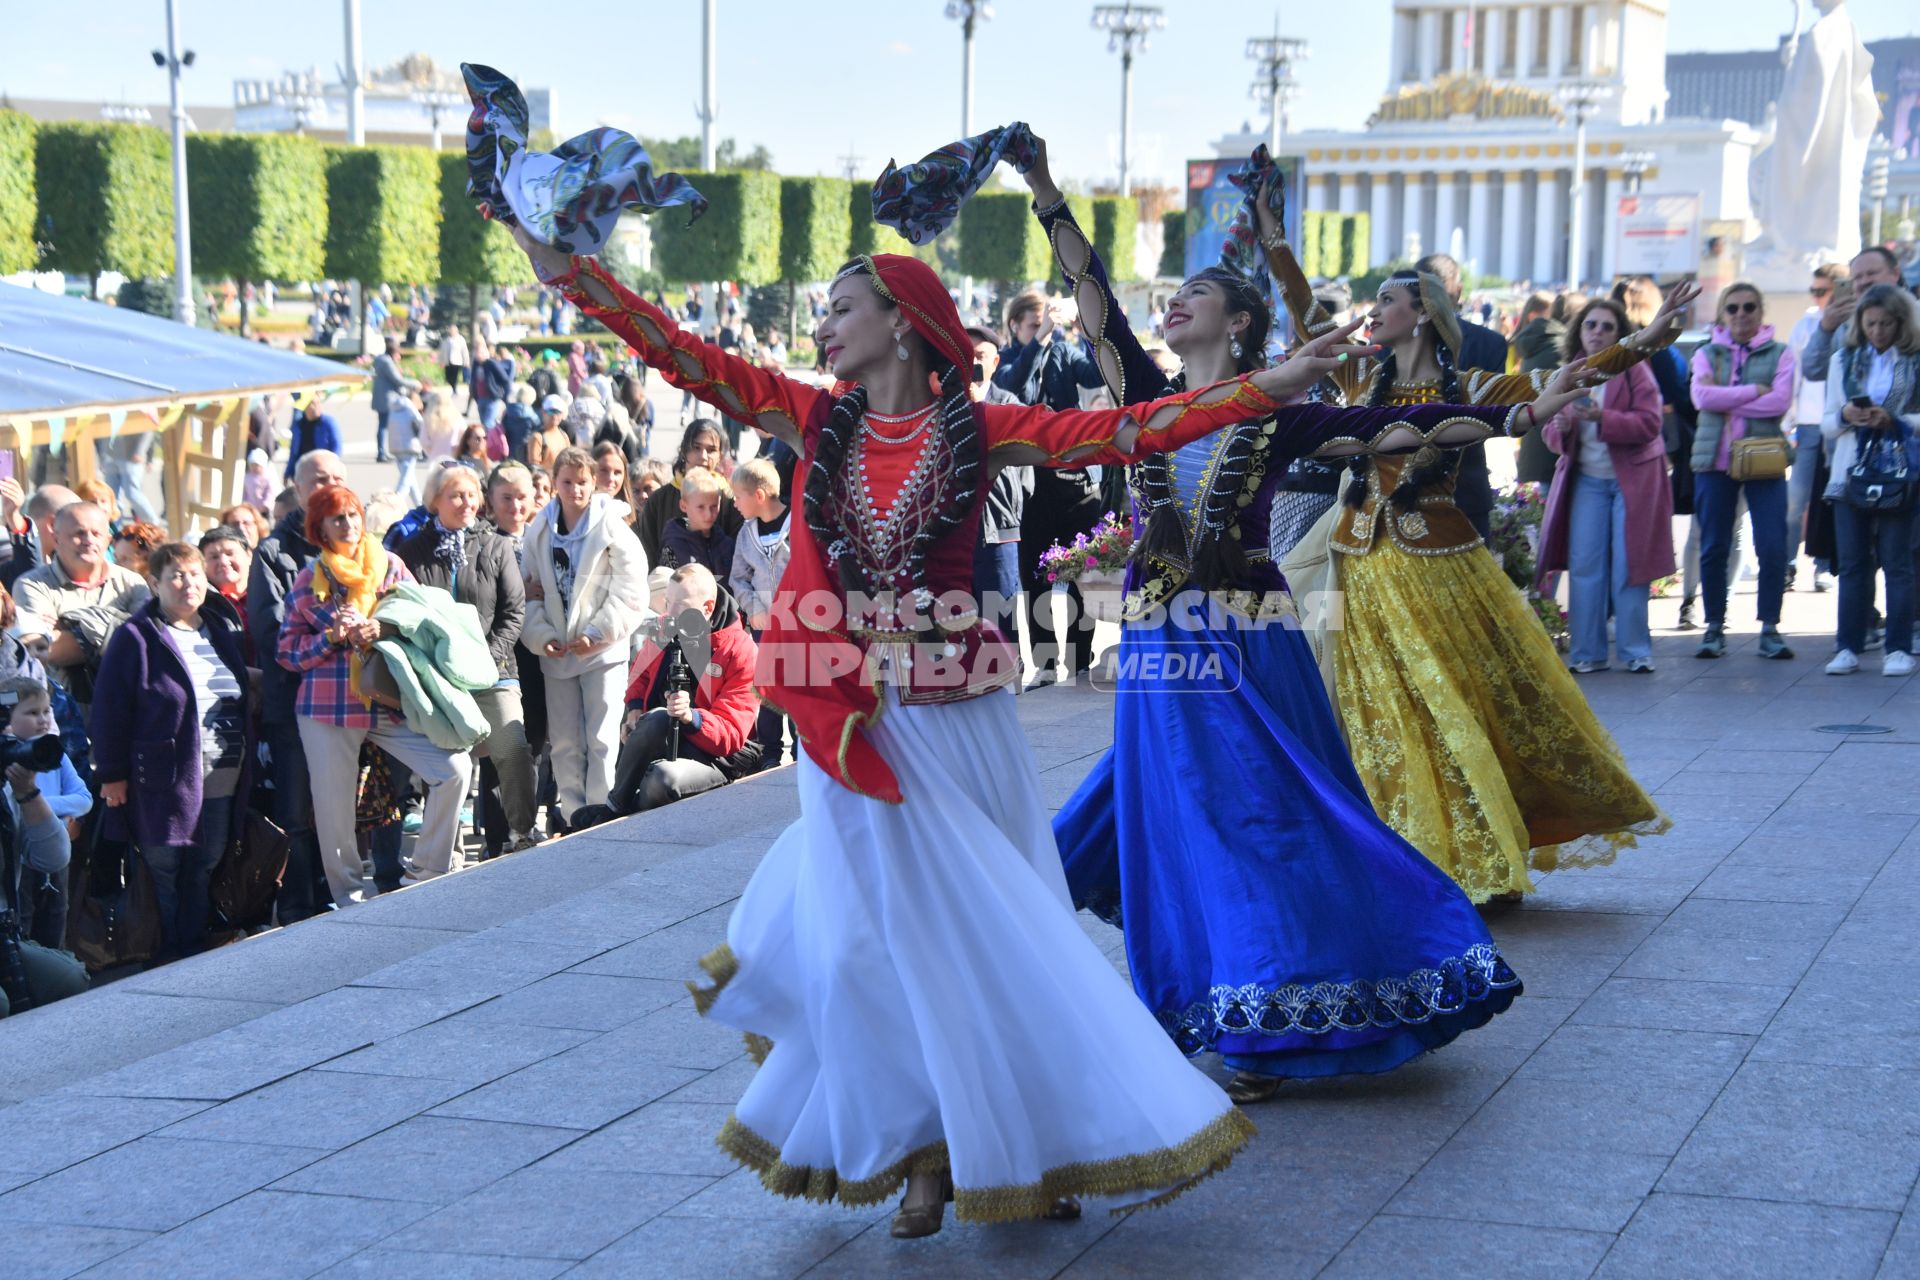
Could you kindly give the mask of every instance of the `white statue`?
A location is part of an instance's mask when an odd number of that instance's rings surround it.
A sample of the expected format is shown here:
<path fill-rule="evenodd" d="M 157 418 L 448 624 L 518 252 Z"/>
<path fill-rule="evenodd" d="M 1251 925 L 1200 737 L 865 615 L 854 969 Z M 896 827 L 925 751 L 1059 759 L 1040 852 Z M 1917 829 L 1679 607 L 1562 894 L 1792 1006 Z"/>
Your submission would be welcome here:
<path fill-rule="evenodd" d="M 1864 47 L 1842 0 L 1813 0 L 1822 15 L 1802 34 L 1803 0 L 1795 0 L 1794 32 L 1784 52 L 1789 59 L 1776 112 L 1772 144 L 1755 159 L 1752 186 L 1761 235 L 1749 250 L 1749 261 L 1767 273 L 1778 272 L 1803 279 L 1807 269 L 1826 261 L 1847 261 L 1860 251 L 1860 198 L 1867 147 L 1881 115 L 1871 82 L 1872 56 Z"/>

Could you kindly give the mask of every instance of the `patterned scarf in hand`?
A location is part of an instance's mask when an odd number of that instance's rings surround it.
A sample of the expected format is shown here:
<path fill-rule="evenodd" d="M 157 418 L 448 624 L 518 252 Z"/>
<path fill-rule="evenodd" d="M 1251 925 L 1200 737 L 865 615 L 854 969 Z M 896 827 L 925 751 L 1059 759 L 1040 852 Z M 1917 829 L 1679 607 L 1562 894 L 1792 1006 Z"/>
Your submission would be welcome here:
<path fill-rule="evenodd" d="M 1037 159 L 1037 145 L 1028 124 L 1017 122 L 948 144 L 902 169 L 891 160 L 874 186 L 872 196 L 874 221 L 893 228 L 915 245 L 935 238 L 952 224 L 966 200 L 979 190 L 997 164 L 1004 159 L 1024 175 Z"/>

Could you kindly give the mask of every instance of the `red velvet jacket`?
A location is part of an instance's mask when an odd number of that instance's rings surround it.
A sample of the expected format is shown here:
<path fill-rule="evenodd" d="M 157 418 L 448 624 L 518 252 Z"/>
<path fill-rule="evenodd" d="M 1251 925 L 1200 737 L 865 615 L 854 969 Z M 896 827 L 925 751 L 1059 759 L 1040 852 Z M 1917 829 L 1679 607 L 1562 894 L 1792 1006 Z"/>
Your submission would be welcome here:
<path fill-rule="evenodd" d="M 692 704 L 699 713 L 699 728 L 685 730 L 685 741 L 719 759 L 737 752 L 754 733 L 760 702 L 753 686 L 758 647 L 736 618 L 711 632 L 712 650 L 706 670 L 696 672 L 697 683 L 692 695 Z M 634 656 L 630 667 L 631 679 L 625 695 L 627 708 L 644 710 L 664 652 L 656 642 L 648 641 Z"/>

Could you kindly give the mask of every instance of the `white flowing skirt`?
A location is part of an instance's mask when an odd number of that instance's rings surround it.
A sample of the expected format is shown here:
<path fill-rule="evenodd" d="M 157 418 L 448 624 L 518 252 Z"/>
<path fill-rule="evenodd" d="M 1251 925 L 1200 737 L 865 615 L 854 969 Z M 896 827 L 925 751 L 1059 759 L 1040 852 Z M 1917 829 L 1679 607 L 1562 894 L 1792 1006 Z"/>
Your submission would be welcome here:
<path fill-rule="evenodd" d="M 1013 695 L 1001 692 L 946 706 L 903 706 L 892 695 L 869 736 L 897 776 L 905 802 L 894 806 L 842 788 L 803 755 L 798 766 L 802 816 L 773 845 L 734 910 L 725 946 L 702 962 L 716 985 L 695 991 L 704 1012 L 743 1031 L 764 1061 L 718 1141 L 777 1194 L 868 1205 L 891 1197 L 909 1173 L 951 1171 L 958 1217 L 985 1222 L 1037 1217 L 1060 1195 L 1110 1199 L 1121 1206 L 1168 1198 L 1225 1165 L 1254 1130 L 1219 1088 L 1189 1064 L 1074 918 L 1029 745 L 1018 727 Z"/>

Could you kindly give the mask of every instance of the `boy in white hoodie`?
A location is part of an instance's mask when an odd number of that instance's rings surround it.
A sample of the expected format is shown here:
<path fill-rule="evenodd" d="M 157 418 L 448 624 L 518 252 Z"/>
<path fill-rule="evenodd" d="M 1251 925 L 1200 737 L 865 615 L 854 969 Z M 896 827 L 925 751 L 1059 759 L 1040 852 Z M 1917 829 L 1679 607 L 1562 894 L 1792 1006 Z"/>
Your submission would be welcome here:
<path fill-rule="evenodd" d="M 561 809 L 568 819 L 584 806 L 605 804 L 612 784 L 631 633 L 649 616 L 646 555 L 628 523 L 629 506 L 595 490 L 593 461 L 585 449 L 563 449 L 553 465 L 554 497 L 527 526 L 522 557 L 528 605 L 520 642 L 539 657 L 545 686 L 551 761 Z"/>

